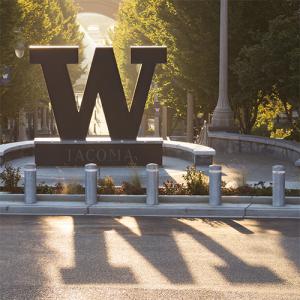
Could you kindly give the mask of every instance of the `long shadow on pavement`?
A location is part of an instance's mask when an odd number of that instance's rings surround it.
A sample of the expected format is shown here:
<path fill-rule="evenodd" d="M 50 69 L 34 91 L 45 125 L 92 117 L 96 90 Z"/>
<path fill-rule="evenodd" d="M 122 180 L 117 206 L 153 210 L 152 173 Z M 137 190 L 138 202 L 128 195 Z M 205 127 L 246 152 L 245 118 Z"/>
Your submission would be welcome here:
<path fill-rule="evenodd" d="M 120 268 L 109 265 L 104 234 L 105 230 L 114 230 L 136 250 L 158 271 L 168 279 L 171 283 L 193 284 L 193 278 L 177 245 L 172 232 L 182 232 L 189 235 L 200 244 L 216 255 L 225 262 L 226 266 L 216 267 L 226 280 L 233 283 L 279 283 L 283 280 L 265 266 L 253 266 L 246 263 L 241 259 L 205 234 L 184 223 L 177 219 L 163 218 L 135 218 L 139 228 L 141 235 L 137 235 L 116 219 L 106 218 L 87 218 L 73 217 L 74 223 L 74 243 L 75 267 L 70 269 L 62 269 L 61 271 L 64 281 L 69 284 L 79 283 L 83 284 L 90 283 L 138 283 L 133 273 L 130 269 L 125 267 Z M 233 223 L 228 224 L 244 234 L 252 233 Z"/>
<path fill-rule="evenodd" d="M 262 232 L 271 230 L 272 231 L 279 232 L 281 237 L 281 245 L 285 252 L 287 257 L 294 265 L 300 273 L 300 220 L 293 220 L 292 224 L 289 220 L 283 220 L 285 219 L 277 220 L 273 220 L 265 219 L 263 220 L 257 220 L 258 226 Z"/>
<path fill-rule="evenodd" d="M 45 273 L 45 269 L 43 265 L 44 256 L 51 255 L 51 250 L 45 245 L 45 237 L 39 217 L 21 216 L 0 216 L 0 299 L 6 300 L 7 299 L 41 299 L 44 291 L 44 287 L 47 283 L 48 279 Z M 32 224 L 36 230 L 32 230 Z"/>

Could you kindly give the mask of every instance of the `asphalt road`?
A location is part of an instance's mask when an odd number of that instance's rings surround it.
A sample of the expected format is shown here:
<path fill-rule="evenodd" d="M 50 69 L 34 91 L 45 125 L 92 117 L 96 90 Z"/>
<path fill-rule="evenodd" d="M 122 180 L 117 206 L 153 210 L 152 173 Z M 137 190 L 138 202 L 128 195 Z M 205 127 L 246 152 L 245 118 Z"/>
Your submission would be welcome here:
<path fill-rule="evenodd" d="M 38 299 L 100 299 L 190 299 L 300 299 L 300 220 L 227 220 L 148 218 L 54 217 L 14 216 L 0 216 L 0 300 L 13 299 L 31 300 Z"/>

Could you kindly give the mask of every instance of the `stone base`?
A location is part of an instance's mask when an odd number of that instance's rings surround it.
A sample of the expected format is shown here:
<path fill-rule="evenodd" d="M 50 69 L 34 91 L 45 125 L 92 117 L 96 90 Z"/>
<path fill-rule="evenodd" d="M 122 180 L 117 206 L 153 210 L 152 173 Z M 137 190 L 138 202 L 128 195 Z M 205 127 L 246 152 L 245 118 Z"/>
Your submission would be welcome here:
<path fill-rule="evenodd" d="M 233 132 L 237 132 L 237 130 L 233 127 L 235 127 L 234 120 L 234 115 L 230 107 L 225 107 L 225 108 L 217 106 L 214 111 L 212 116 L 211 123 L 209 126 L 209 130 L 214 131 L 222 131 Z M 227 102 L 228 100 L 223 99 L 223 100 L 219 98 L 218 103 L 223 101 Z"/>
<path fill-rule="evenodd" d="M 159 138 L 155 139 L 138 139 L 135 141 L 112 141 L 108 138 L 89 138 L 85 141 L 61 140 L 58 138 L 38 138 L 34 140 L 35 150 L 35 161 L 38 166 L 83 166 L 88 163 L 94 163 L 100 166 L 128 166 L 133 165 L 140 166 L 144 166 L 149 163 L 155 163 L 162 166 L 162 139 Z"/>

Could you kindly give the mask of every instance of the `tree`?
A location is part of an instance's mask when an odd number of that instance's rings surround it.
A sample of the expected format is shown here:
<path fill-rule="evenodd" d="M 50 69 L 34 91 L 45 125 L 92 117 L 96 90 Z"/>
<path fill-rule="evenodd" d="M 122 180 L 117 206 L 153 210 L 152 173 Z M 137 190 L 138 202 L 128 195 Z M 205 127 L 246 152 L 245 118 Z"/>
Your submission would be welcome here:
<path fill-rule="evenodd" d="M 218 96 L 218 70 L 219 48 L 219 1 L 205 0 L 201 1 L 141 0 L 124 0 L 118 15 L 118 21 L 112 39 L 128 99 L 132 96 L 132 91 L 136 81 L 137 71 L 136 66 L 130 66 L 129 45 L 166 45 L 168 49 L 168 63 L 158 68 L 154 80 L 158 82 L 160 98 L 164 100 L 166 105 L 175 109 L 177 118 L 185 118 L 186 106 L 186 90 L 191 89 L 196 93 L 196 112 L 202 112 L 206 116 L 214 110 Z M 255 0 L 251 1 L 229 0 L 229 88 L 231 105 L 240 124 L 241 131 L 248 134 L 254 125 L 257 115 L 258 107 L 263 100 L 258 98 L 258 91 L 264 87 L 260 77 L 255 77 L 253 72 L 246 63 L 243 70 L 244 80 L 237 72 L 237 62 L 244 48 L 254 47 L 269 30 L 269 22 L 282 14 L 289 15 L 297 10 L 297 1 L 289 1 Z M 251 57 L 255 66 L 263 63 L 264 57 L 259 55 Z M 248 82 L 247 91 L 241 86 L 243 80 Z M 153 91 L 149 94 L 148 105 L 153 101 Z M 296 32 L 298 27 L 294 23 Z M 274 56 L 274 61 L 278 58 Z"/>
<path fill-rule="evenodd" d="M 183 1 L 155 0 L 150 1 L 140 0 L 129 0 L 123 2 L 119 11 L 118 20 L 112 39 L 125 89 L 128 99 L 132 98 L 132 92 L 135 85 L 137 70 L 135 66 L 130 66 L 129 47 L 133 45 L 166 45 L 168 49 L 168 64 L 157 67 L 154 79 L 158 84 L 158 92 L 160 97 L 166 105 L 174 109 L 177 118 L 184 118 L 186 110 L 186 90 L 193 89 L 198 95 L 197 107 L 206 112 L 211 111 L 215 103 L 217 82 L 217 61 L 218 57 L 217 42 L 217 29 L 218 3 L 213 1 L 187 2 Z M 153 90 L 149 94 L 148 104 L 153 102 Z"/>
<path fill-rule="evenodd" d="M 259 106 L 265 101 L 265 97 L 269 97 L 275 106 L 277 99 L 279 98 L 290 125 L 292 137 L 299 139 L 299 126 L 292 116 L 292 113 L 297 111 L 300 116 L 300 94 L 299 92 L 300 72 L 299 62 L 300 58 L 300 39 L 298 25 L 299 13 L 296 9 L 292 9 L 283 15 L 279 15 L 270 21 L 268 31 L 257 37 L 257 43 L 248 46 L 244 46 L 234 64 L 233 69 L 238 78 L 240 91 L 237 95 L 237 103 L 246 102 L 248 109 L 246 115 L 249 117 L 239 120 L 243 127 L 244 132 L 250 132 L 256 121 Z M 270 97 L 275 87 L 279 97 Z"/>
<path fill-rule="evenodd" d="M 1 115 L 17 118 L 19 110 L 24 109 L 31 111 L 36 107 L 38 102 L 42 100 L 49 102 L 48 95 L 40 65 L 30 65 L 27 49 L 23 58 L 19 61 L 14 54 L 14 45 L 17 39 L 22 39 L 28 45 L 62 45 L 69 44 L 81 45 L 82 35 L 79 31 L 79 26 L 76 22 L 77 11 L 72 0 L 41 0 L 37 1 L 33 0 L 9 0 L 0 2 L 0 12 L 1 22 L 5 25 L 3 28 L 1 23 L 1 62 L 11 66 L 13 77 L 10 87 L 1 90 Z M 74 81 L 80 76 L 80 65 L 71 67 L 71 74 Z M 21 36 L 15 33 L 17 28 L 20 28 Z"/>

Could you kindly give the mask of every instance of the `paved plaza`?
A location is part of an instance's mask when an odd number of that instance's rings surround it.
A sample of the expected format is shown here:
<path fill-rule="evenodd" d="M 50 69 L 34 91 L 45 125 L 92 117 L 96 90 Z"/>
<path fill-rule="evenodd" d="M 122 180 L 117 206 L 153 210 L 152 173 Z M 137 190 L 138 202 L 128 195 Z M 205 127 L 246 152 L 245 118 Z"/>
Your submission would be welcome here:
<path fill-rule="evenodd" d="M 204 299 L 284 299 L 295 300 L 300 298 L 300 278 L 299 274 L 300 262 L 300 220 L 229 220 L 150 218 L 136 218 L 62 217 L 0 216 L 0 300 L 71 299 Z"/>
<path fill-rule="evenodd" d="M 227 154 L 217 153 L 214 163 L 222 165 L 223 175 L 223 180 L 232 186 L 241 185 L 244 183 L 253 184 L 263 181 L 268 185 L 272 180 L 272 166 L 279 164 L 284 165 L 286 169 L 286 188 L 300 189 L 300 171 L 299 167 L 294 166 L 293 163 L 272 157 L 260 156 L 256 154 Z M 58 182 L 77 182 L 84 183 L 84 169 L 72 167 L 52 167 L 54 168 L 39 167 L 37 175 L 38 177 L 38 182 L 45 182 L 49 184 L 54 184 Z M 169 179 L 179 182 L 183 181 L 182 175 L 185 173 L 186 167 L 191 165 L 191 162 L 175 158 L 167 157 L 163 157 L 163 168 L 160 169 L 160 184 Z M 117 185 L 121 185 L 124 180 L 129 180 L 134 174 L 138 174 L 141 180 L 142 184 L 145 184 L 146 178 L 146 171 L 144 167 L 100 167 L 100 177 L 112 176 Z M 13 166 L 20 167 L 22 172 L 25 164 L 34 162 L 34 157 L 25 157 L 12 161 Z M 208 174 L 208 167 L 198 167 L 206 174 Z"/>

